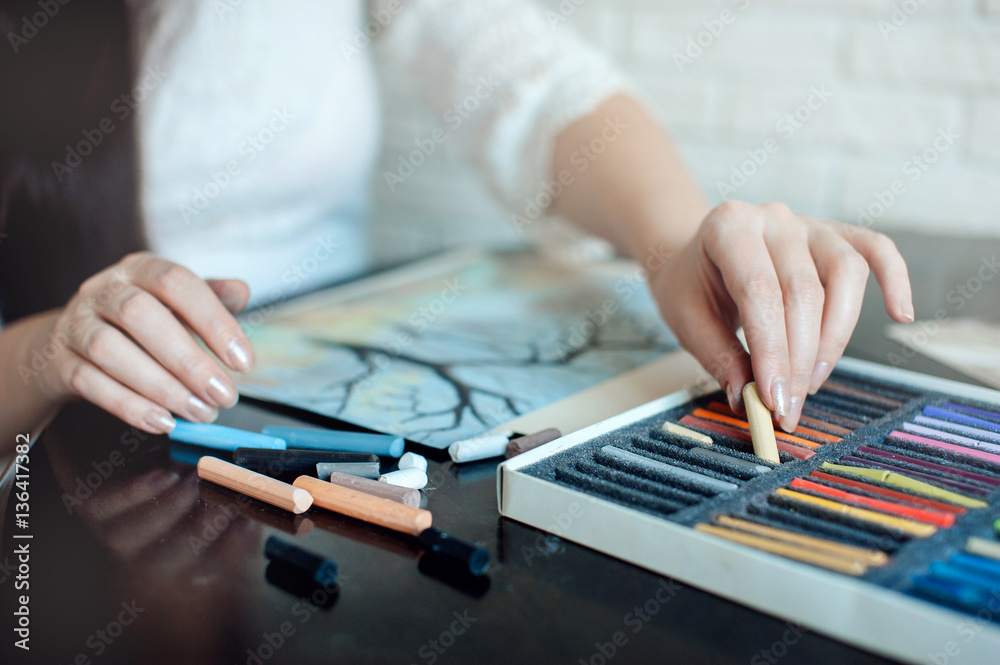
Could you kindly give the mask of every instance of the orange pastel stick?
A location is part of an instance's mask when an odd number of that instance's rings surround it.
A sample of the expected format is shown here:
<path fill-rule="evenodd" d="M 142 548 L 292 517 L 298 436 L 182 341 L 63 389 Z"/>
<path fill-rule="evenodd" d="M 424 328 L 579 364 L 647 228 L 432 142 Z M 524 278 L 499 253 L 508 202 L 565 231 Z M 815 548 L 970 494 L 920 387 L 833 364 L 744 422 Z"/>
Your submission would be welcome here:
<path fill-rule="evenodd" d="M 963 515 L 967 513 L 966 508 L 949 504 L 931 499 L 872 485 L 859 481 L 841 477 L 819 471 L 810 472 L 810 477 L 865 491 L 898 501 L 902 501 L 927 507 L 938 511 L 956 515 Z"/>
<path fill-rule="evenodd" d="M 795 433 L 813 437 L 825 442 L 834 443 L 841 441 L 841 437 L 821 431 L 802 426 L 804 419 L 800 417 L 800 425 L 796 428 Z M 732 417 L 745 422 L 745 418 L 734 412 L 725 404 L 718 402 L 712 402 L 707 406 L 711 410 Z M 776 430 L 776 437 L 778 433 Z"/>
<path fill-rule="evenodd" d="M 812 491 L 849 503 L 928 523 L 947 528 L 954 525 L 955 515 L 924 508 L 918 508 L 879 499 L 875 499 L 833 488 L 800 478 L 796 478 L 791 481 L 791 486 L 795 488 Z"/>
<path fill-rule="evenodd" d="M 695 409 L 693 416 L 706 419 L 715 420 L 742 429 L 749 430 L 749 424 L 735 418 L 727 416 L 703 409 Z M 788 434 L 779 431 L 775 431 L 775 436 L 778 440 L 792 443 L 812 449 L 818 448 L 821 444 Z"/>

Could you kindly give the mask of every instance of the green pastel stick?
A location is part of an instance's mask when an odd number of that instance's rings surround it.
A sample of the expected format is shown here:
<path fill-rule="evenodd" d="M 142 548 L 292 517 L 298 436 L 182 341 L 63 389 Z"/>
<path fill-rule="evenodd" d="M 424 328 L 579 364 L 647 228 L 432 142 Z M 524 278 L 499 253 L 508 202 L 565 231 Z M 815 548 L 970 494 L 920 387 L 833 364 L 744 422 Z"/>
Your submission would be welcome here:
<path fill-rule="evenodd" d="M 969 508 L 983 508 L 989 506 L 986 502 L 944 489 L 899 473 L 883 470 L 833 464 L 828 462 L 824 462 L 822 468 L 854 476 L 886 483 L 908 490 L 921 495 L 936 498 Z"/>

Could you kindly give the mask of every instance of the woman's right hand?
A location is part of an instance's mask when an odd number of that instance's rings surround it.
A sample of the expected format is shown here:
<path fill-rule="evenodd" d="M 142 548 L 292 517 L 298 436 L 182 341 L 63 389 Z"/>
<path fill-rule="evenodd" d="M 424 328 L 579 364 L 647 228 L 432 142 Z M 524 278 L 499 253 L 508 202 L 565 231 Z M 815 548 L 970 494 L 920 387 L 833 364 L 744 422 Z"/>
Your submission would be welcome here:
<path fill-rule="evenodd" d="M 195 339 L 196 334 L 226 366 L 236 371 L 248 371 L 254 364 L 253 348 L 234 316 L 246 306 L 250 289 L 240 280 L 203 280 L 188 269 L 145 252 L 133 254 L 86 280 L 58 316 L 37 348 L 57 349 L 37 376 L 41 388 L 55 400 L 84 398 L 132 425 L 152 433 L 167 433 L 176 426 L 171 413 L 192 421 L 211 422 L 218 416 L 218 407 L 231 407 L 238 401 L 237 389 L 226 371 Z"/>

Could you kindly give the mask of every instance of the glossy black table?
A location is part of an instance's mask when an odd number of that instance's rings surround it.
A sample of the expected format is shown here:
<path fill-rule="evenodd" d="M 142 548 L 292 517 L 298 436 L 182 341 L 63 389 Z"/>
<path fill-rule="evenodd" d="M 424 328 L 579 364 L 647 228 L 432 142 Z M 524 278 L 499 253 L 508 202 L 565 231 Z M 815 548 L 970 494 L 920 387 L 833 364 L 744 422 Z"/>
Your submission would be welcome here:
<path fill-rule="evenodd" d="M 295 663 L 560 663 L 602 665 L 609 663 L 880 663 L 880 658 L 498 516 L 494 460 L 459 466 L 425 448 L 408 446 L 431 457 L 426 503 L 439 527 L 490 548 L 494 564 L 485 579 L 456 578 L 425 557 L 413 539 L 317 509 L 296 517 L 197 479 L 193 466 L 171 459 L 169 440 L 138 433 L 87 404 L 68 406 L 37 442 L 30 454 L 30 514 L 27 528 L 18 528 L 13 496 L 4 509 L 0 566 L 3 626 L 0 663 L 80 664 L 89 663 Z M 267 568 L 263 542 L 269 534 L 281 535 L 339 562 L 341 577 L 336 589 L 305 588 Z M 872 289 L 850 350 L 851 355 L 882 361 L 901 349 L 881 336 L 886 318 Z M 331 423 L 312 415 L 244 400 L 219 421 L 253 430 L 264 423 Z M 14 647 L 19 591 L 17 548 L 30 542 L 30 652 Z M 918 317 L 944 303 L 948 276 L 926 275 L 932 282 L 921 292 L 921 276 L 911 268 L 918 293 L 934 293 L 917 304 Z M 958 374 L 918 355 L 906 367 L 953 379 Z M 933 255 L 933 243 L 900 239 L 903 250 Z M 982 244 L 965 244 L 968 262 L 983 252 Z M 984 296 L 977 306 L 989 311 L 995 301 Z"/>

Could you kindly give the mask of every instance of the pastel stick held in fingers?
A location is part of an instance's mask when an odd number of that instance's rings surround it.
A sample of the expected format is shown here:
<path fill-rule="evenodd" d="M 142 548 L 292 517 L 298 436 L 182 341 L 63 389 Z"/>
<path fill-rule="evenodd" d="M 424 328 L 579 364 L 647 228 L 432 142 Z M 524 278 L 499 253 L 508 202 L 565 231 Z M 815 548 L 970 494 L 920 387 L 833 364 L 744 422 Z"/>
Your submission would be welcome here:
<path fill-rule="evenodd" d="M 411 507 L 386 499 L 336 485 L 307 476 L 301 476 L 294 481 L 294 486 L 308 491 L 313 497 L 316 506 L 357 519 L 414 536 L 418 535 L 432 525 L 432 516 L 429 511 Z"/>
<path fill-rule="evenodd" d="M 263 434 L 283 438 L 287 443 L 287 447 L 320 450 L 367 453 L 397 458 L 403 454 L 404 442 L 403 437 L 388 435 L 280 426 L 266 426 L 261 429 Z"/>
<path fill-rule="evenodd" d="M 757 390 L 755 382 L 751 382 L 744 386 L 742 393 L 755 454 L 762 459 L 780 465 L 780 461 L 771 413 L 763 403 Z"/>
<path fill-rule="evenodd" d="M 282 450 L 287 447 L 285 440 L 279 437 L 265 434 L 259 434 L 220 425 L 200 423 L 193 423 L 178 419 L 176 427 L 167 435 L 171 440 L 223 450 L 235 450 L 239 448 L 252 448 Z"/>
<path fill-rule="evenodd" d="M 313 498 L 309 492 L 272 478 L 210 456 L 205 456 L 200 459 L 197 465 L 197 470 L 199 478 L 212 482 L 297 514 L 304 512 L 313 504 Z"/>
<path fill-rule="evenodd" d="M 416 489 L 398 486 L 337 472 L 332 472 L 328 480 L 336 485 L 400 503 L 404 505 L 416 508 L 420 506 L 421 498 L 420 492 Z"/>

